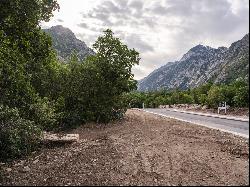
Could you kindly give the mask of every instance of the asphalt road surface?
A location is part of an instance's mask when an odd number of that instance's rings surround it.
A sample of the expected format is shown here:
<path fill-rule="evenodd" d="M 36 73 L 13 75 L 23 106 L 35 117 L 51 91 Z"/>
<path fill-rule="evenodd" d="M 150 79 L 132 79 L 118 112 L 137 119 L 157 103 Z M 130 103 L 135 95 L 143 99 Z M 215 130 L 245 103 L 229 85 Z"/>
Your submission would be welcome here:
<path fill-rule="evenodd" d="M 194 114 L 184 113 L 177 111 L 173 111 L 165 109 L 152 109 L 146 108 L 145 111 L 158 114 L 177 119 L 188 122 L 205 126 L 212 128 L 218 129 L 235 134 L 239 135 L 243 137 L 249 138 L 249 121 L 244 121 L 228 119 L 217 118 L 215 117 L 205 116 Z"/>

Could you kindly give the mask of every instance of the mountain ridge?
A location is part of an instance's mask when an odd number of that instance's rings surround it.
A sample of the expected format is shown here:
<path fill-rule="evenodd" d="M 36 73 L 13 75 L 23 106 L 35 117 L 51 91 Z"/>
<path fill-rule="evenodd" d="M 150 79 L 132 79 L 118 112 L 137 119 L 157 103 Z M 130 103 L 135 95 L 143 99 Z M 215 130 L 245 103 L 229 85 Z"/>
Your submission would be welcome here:
<path fill-rule="evenodd" d="M 163 66 L 157 69 L 152 72 L 146 77 L 138 81 L 138 91 L 152 91 L 162 89 L 184 89 L 193 88 L 203 84 L 211 80 L 216 83 L 226 83 L 230 82 L 234 79 L 241 77 L 248 80 L 249 60 L 249 32 L 242 39 L 235 42 L 231 44 L 230 48 L 224 47 L 212 48 L 212 47 L 200 45 L 195 46 L 189 50 L 184 54 L 180 60 L 172 62 L 167 63 Z"/>
<path fill-rule="evenodd" d="M 57 54 L 59 60 L 65 62 L 69 59 L 73 51 L 75 51 L 79 59 L 79 60 L 83 61 L 88 56 L 95 54 L 95 52 L 85 44 L 85 42 L 78 39 L 72 31 L 68 28 L 64 27 L 61 25 L 57 25 L 47 29 L 43 29 L 46 33 L 50 35 L 52 39 L 52 44 L 54 49 L 56 50 Z"/>

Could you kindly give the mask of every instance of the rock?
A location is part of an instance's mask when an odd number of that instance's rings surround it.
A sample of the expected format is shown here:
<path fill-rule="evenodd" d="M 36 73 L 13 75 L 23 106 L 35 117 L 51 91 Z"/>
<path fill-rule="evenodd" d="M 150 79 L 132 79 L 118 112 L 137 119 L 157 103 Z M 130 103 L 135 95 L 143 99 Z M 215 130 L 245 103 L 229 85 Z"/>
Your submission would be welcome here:
<path fill-rule="evenodd" d="M 43 141 L 48 142 L 54 142 L 69 143 L 78 142 L 79 140 L 79 134 L 70 134 L 62 135 L 56 134 L 44 133 L 43 140 Z"/>
<path fill-rule="evenodd" d="M 202 106 L 202 110 L 208 109 L 208 107 L 209 106 L 206 105 Z"/>
<path fill-rule="evenodd" d="M 82 41 L 76 38 L 75 34 L 69 29 L 59 25 L 52 27 L 48 29 L 43 30 L 51 36 L 53 48 L 57 51 L 57 55 L 59 60 L 66 63 L 73 51 L 75 51 L 77 55 L 77 56 L 81 61 L 85 59 L 89 56 L 95 54 L 95 52 L 90 48 Z"/>
<path fill-rule="evenodd" d="M 39 160 L 37 159 L 33 161 L 33 164 L 35 164 L 39 162 Z"/>
<path fill-rule="evenodd" d="M 201 105 L 197 105 L 196 104 L 195 109 L 201 109 L 202 108 Z"/>
<path fill-rule="evenodd" d="M 11 168 L 7 168 L 6 170 L 7 172 L 11 172 L 13 170 Z"/>
<path fill-rule="evenodd" d="M 29 172 L 31 169 L 27 166 L 26 165 L 23 169 L 24 172 Z"/>
<path fill-rule="evenodd" d="M 160 105 L 159 108 L 163 109 L 164 107 L 165 109 L 165 105 Z"/>
<path fill-rule="evenodd" d="M 23 160 L 15 164 L 15 166 L 22 166 L 23 165 L 25 161 L 24 162 Z"/>

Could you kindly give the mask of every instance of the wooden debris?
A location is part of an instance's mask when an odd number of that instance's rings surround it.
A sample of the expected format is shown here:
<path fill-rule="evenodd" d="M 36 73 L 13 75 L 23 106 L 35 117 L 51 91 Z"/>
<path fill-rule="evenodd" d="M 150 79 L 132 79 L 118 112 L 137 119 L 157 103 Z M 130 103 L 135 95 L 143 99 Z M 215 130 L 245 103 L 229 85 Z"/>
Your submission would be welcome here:
<path fill-rule="evenodd" d="M 54 142 L 65 143 L 69 143 L 78 142 L 79 140 L 79 134 L 70 134 L 62 135 L 56 134 L 44 133 L 43 140 L 43 141 L 48 142 Z"/>

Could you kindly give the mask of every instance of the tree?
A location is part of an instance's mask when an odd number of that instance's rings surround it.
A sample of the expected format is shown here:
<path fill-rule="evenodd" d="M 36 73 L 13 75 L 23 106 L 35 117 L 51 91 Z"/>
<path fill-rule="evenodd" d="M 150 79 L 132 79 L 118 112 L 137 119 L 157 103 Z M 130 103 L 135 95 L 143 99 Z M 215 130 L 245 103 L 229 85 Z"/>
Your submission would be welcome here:
<path fill-rule="evenodd" d="M 201 105 L 205 105 L 207 102 L 207 95 L 205 94 L 200 94 L 199 97 L 199 102 Z"/>
<path fill-rule="evenodd" d="M 199 95 L 197 89 L 198 88 L 194 88 L 193 90 L 192 88 L 190 95 L 191 93 L 192 98 L 194 103 L 198 104 L 200 102 L 199 99 Z"/>
<path fill-rule="evenodd" d="M 104 31 L 104 36 L 99 37 L 93 46 L 96 51 L 96 55 L 91 56 L 86 59 L 84 63 L 77 63 L 74 57 L 69 64 L 69 74 L 66 83 L 65 90 L 63 94 L 65 99 L 65 106 L 67 115 L 66 119 L 76 124 L 85 122 L 86 121 L 107 122 L 115 118 L 125 112 L 127 105 L 125 101 L 124 93 L 128 93 L 136 88 L 136 82 L 133 78 L 133 75 L 131 71 L 132 66 L 139 63 L 139 53 L 133 49 L 129 49 L 126 45 L 122 44 L 119 38 L 115 38 L 111 30 Z"/>
<path fill-rule="evenodd" d="M 133 49 L 129 49 L 126 45 L 122 44 L 119 38 L 115 38 L 112 31 L 108 29 L 109 30 L 104 31 L 104 36 L 99 37 L 93 46 L 96 51 L 96 55 L 93 62 L 100 78 L 98 84 L 97 89 L 95 94 L 98 96 L 97 115 L 96 113 L 97 121 L 102 120 L 104 121 L 109 120 L 110 116 L 112 119 L 112 111 L 124 108 L 124 106 L 121 106 L 121 97 L 123 93 L 129 92 L 136 88 L 136 82 L 133 78 L 133 75 L 131 71 L 133 65 L 139 64 L 139 53 Z"/>
<path fill-rule="evenodd" d="M 52 12 L 60 8 L 56 0 L 2 0 L 0 6 L 0 29 L 2 33 L 2 37 L 10 42 L 5 44 L 5 48 L 13 49 L 17 50 L 20 55 L 25 61 L 22 67 L 24 72 L 24 76 L 29 77 L 30 81 L 29 81 L 38 93 L 43 96 L 47 95 L 47 89 L 51 81 L 50 76 L 53 72 L 56 65 L 55 61 L 56 57 L 54 51 L 53 51 L 50 37 L 42 31 L 39 25 L 40 21 L 47 21 L 53 16 Z M 13 54 L 7 54 L 12 58 Z M 19 60 L 14 60 L 17 62 Z"/>
<path fill-rule="evenodd" d="M 248 107 L 249 105 L 249 84 L 244 79 L 240 78 L 239 79 L 235 81 L 230 84 L 231 88 L 232 89 L 233 89 L 235 93 L 232 100 L 233 100 L 233 104 L 238 107 Z"/>
<path fill-rule="evenodd" d="M 221 86 L 212 86 L 208 93 L 207 102 L 208 106 L 216 108 L 220 103 L 225 101 L 225 96 L 224 96 L 221 88 L 219 87 Z"/>
<path fill-rule="evenodd" d="M 185 104 L 189 104 L 193 103 L 193 99 L 192 96 L 189 95 L 185 93 L 181 95 L 181 103 Z"/>
<path fill-rule="evenodd" d="M 50 37 L 43 32 L 39 26 L 40 21 L 48 21 L 51 16 L 53 11 L 59 8 L 56 0 L 1 0 L 0 7 L 0 111 L 0 123 L 1 127 L 0 134 L 0 145 L 1 149 L 0 157 L 5 156 L 9 157 L 18 156 L 23 153 L 27 153 L 32 150 L 31 147 L 36 144 L 43 124 L 50 125 L 55 123 L 55 111 L 49 100 L 42 98 L 47 95 L 50 96 L 55 85 L 53 82 L 57 76 L 58 66 L 56 61 L 55 54 L 52 48 Z"/>
<path fill-rule="evenodd" d="M 236 91 L 235 97 L 234 95 L 233 100 L 233 101 L 235 105 L 235 106 L 240 107 L 248 107 L 249 105 L 249 86 L 245 86 L 240 88 Z"/>
<path fill-rule="evenodd" d="M 20 42 L 20 48 L 23 44 L 25 47 L 25 43 L 22 43 L 22 40 L 28 36 L 35 37 L 34 35 L 32 36 L 33 31 L 39 28 L 39 23 L 42 21 L 48 21 L 53 15 L 53 11 L 59 10 L 59 5 L 56 0 L 10 0 L 12 1 L 6 0 L 1 0 L 0 9 L 0 29 L 3 30 L 5 35 L 12 38 L 14 42 L 15 41 Z"/>

